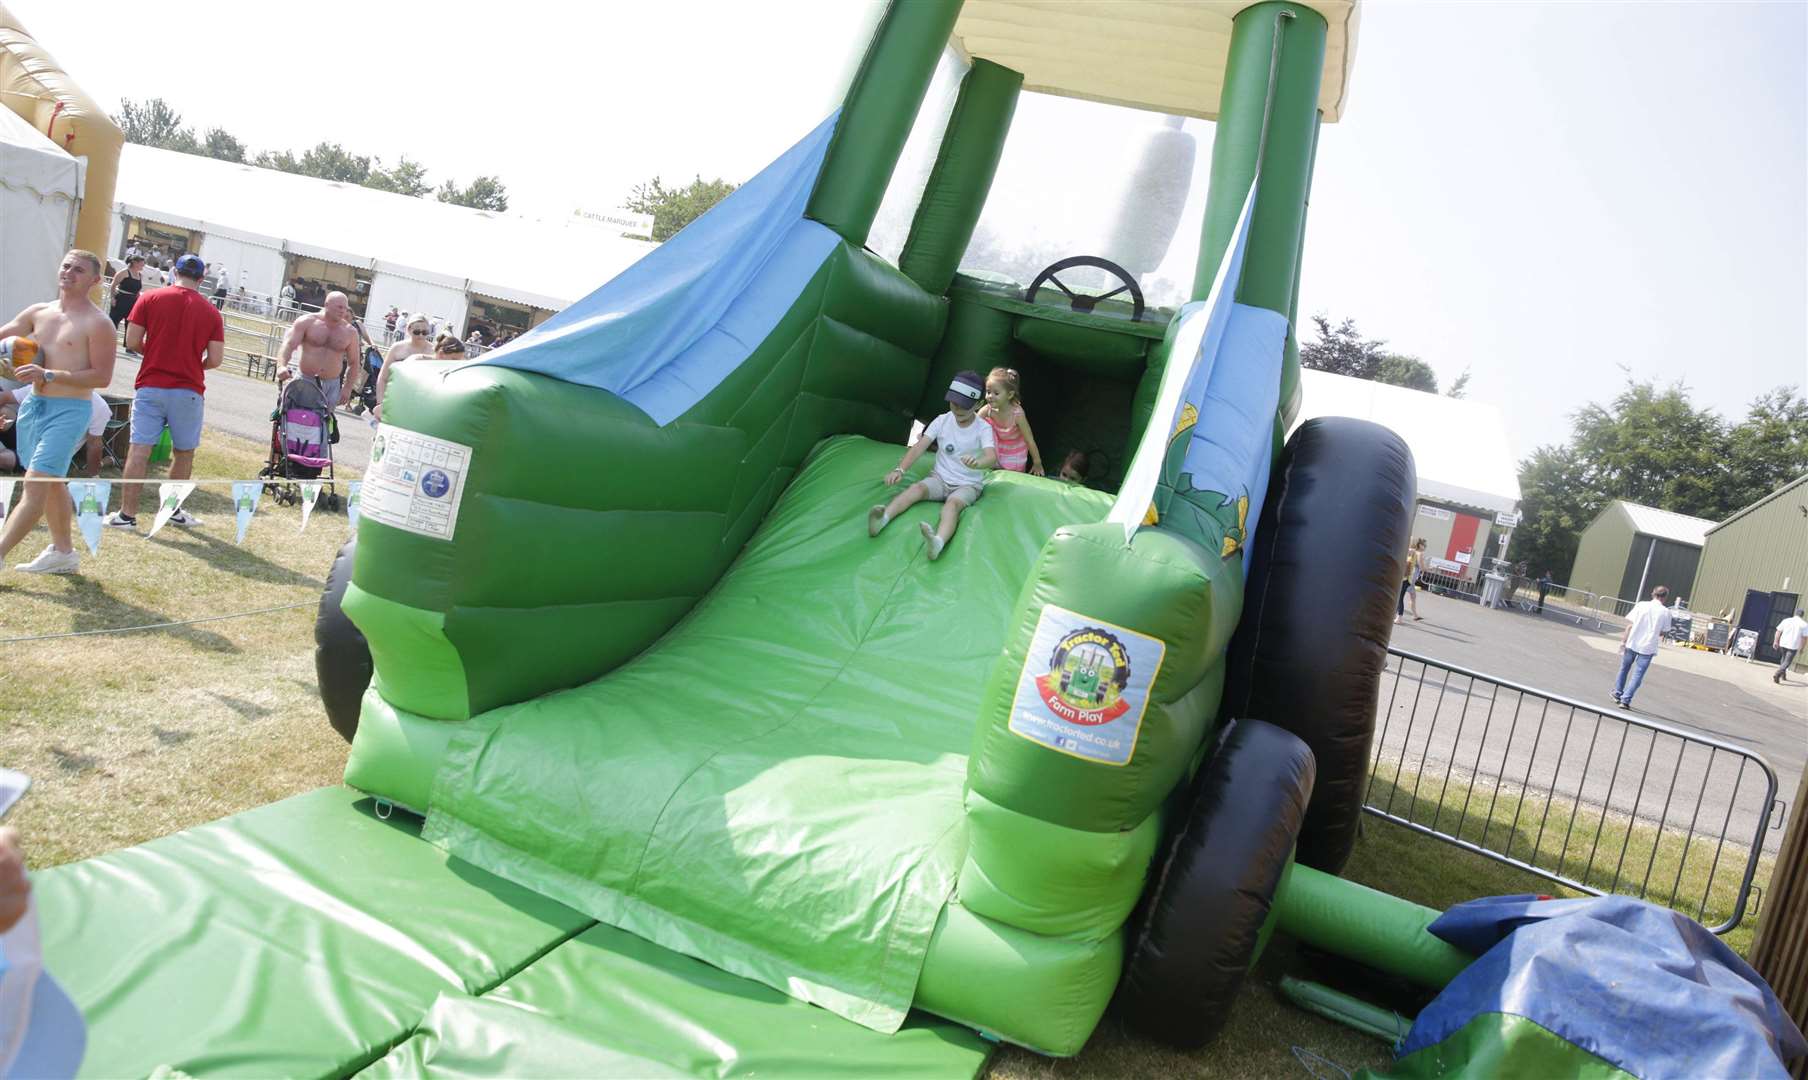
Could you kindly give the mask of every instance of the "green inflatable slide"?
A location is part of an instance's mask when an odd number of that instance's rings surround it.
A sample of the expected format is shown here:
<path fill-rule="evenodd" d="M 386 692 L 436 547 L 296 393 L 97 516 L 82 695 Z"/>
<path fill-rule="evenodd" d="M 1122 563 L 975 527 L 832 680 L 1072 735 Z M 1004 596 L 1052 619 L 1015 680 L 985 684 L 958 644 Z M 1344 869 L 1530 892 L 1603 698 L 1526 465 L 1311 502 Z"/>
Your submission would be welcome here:
<path fill-rule="evenodd" d="M 47 961 L 88 1017 L 88 1075 L 294 1076 L 975 1074 L 998 1039 L 1056 1056 L 1078 1053 L 1116 993 L 1130 1022 L 1183 1046 L 1211 1038 L 1268 935 L 1278 930 L 1437 986 L 1469 959 L 1423 932 L 1432 913 L 1337 880 L 1349 848 L 1413 486 L 1411 456 L 1392 434 L 1359 422 L 1309 424 L 1284 441 L 1299 400 L 1293 312 L 1316 128 L 1341 111 L 1354 45 L 1354 11 L 1342 0 L 1244 5 L 1074 4 L 1056 12 L 993 0 L 913 0 L 887 9 L 841 108 L 708 215 L 533 333 L 474 364 L 412 361 L 395 371 L 364 489 L 362 520 L 321 605 L 321 685 L 331 719 L 352 741 L 345 783 L 42 876 Z M 959 272 L 1024 89 L 1217 120 L 1204 237 L 1191 301 L 1149 305 L 1132 270 L 1082 251 L 1025 284 Z M 941 512 L 925 501 L 870 536 L 867 512 L 931 471 L 931 453 L 889 487 L 914 422 L 950 412 L 956 372 L 1018 369 L 1044 454 L 1084 447 L 1096 462 L 1090 486 L 998 469 L 935 561 L 919 528 Z M 864 244 L 937 62 L 952 44 L 966 70 L 897 265 Z M 1059 276 L 1083 264 L 1120 279 L 1107 293 L 1077 292 Z"/>

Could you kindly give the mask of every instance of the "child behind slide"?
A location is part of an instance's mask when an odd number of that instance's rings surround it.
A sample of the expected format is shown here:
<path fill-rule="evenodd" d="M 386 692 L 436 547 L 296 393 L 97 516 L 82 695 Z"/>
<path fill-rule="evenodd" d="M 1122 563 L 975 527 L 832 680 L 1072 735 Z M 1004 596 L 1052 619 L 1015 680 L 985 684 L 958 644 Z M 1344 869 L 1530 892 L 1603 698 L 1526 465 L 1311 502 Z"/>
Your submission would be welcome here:
<path fill-rule="evenodd" d="M 1042 459 L 1020 399 L 1021 378 L 1015 370 L 996 366 L 988 373 L 985 383 L 986 404 L 978 411 L 994 432 L 999 469 L 1045 475 Z"/>
<path fill-rule="evenodd" d="M 877 536 L 888 523 L 910 506 L 925 499 L 944 503 L 937 528 L 926 522 L 920 523 L 930 561 L 938 559 L 957 527 L 961 512 L 983 495 L 983 471 L 997 465 L 994 430 L 978 416 L 985 383 L 975 371 L 961 371 L 955 376 L 946 395 L 950 410 L 936 417 L 893 470 L 884 476 L 886 486 L 897 486 L 908 469 L 933 442 L 939 446 L 932 472 L 893 498 L 888 504 L 872 506 L 868 514 L 869 536 Z"/>

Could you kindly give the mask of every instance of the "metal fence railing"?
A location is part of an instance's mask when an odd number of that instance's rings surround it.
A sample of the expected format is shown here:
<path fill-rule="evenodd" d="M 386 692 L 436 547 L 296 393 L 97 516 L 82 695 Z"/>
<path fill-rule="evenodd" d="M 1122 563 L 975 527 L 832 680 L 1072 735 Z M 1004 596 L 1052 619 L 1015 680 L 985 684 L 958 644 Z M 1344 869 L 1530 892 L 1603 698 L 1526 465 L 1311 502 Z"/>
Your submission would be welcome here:
<path fill-rule="evenodd" d="M 1601 708 L 1392 648 L 1380 696 L 1365 811 L 1387 820 L 1586 893 L 1631 895 L 1669 906 L 1724 934 L 1742 922 L 1769 831 L 1781 828 L 1784 811 L 1773 770 L 1763 758 L 1732 743 L 1617 710 Z"/>

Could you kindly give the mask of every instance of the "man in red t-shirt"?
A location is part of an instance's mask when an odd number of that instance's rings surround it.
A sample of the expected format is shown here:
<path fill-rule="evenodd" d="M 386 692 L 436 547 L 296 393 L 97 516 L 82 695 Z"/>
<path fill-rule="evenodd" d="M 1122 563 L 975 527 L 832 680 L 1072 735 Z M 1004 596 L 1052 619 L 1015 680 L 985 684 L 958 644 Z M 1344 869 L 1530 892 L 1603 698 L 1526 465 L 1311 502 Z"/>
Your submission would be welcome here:
<path fill-rule="evenodd" d="M 224 327 L 221 313 L 198 291 L 206 263 L 191 252 L 176 260 L 173 285 L 143 292 L 128 317 L 126 348 L 142 353 L 131 416 L 130 449 L 123 473 L 127 481 L 144 479 L 151 450 L 166 427 L 170 430 L 173 454 L 169 476 L 172 481 L 192 476 L 193 456 L 202 434 L 204 371 L 219 367 L 224 357 Z M 134 530 L 142 484 L 126 483 L 122 495 L 122 508 L 106 519 L 109 526 Z M 199 525 L 199 520 L 179 509 L 168 521 L 179 526 Z"/>

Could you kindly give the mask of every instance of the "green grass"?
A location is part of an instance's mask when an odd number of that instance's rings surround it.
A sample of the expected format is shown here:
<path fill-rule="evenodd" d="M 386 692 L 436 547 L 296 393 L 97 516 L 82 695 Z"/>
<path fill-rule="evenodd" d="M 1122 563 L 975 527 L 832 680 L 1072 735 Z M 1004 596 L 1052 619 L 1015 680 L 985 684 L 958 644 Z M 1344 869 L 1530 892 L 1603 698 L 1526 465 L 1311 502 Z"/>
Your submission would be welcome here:
<path fill-rule="evenodd" d="M 0 763 L 30 773 L 35 785 L 10 822 L 24 833 L 32 866 L 48 866 L 125 846 L 338 780 L 346 749 L 321 714 L 312 661 L 312 607 L 164 630 L 0 644 Z M 199 487 L 184 504 L 205 522 L 194 531 L 168 527 L 146 540 L 156 492 L 148 492 L 138 535 L 104 529 L 98 557 L 85 554 L 79 576 L 28 576 L 0 569 L 0 639 L 136 626 L 317 600 L 333 555 L 348 533 L 344 513 L 317 510 L 304 533 L 297 507 L 279 507 L 266 495 L 242 545 L 237 547 L 228 487 Z M 263 461 L 262 445 L 210 431 L 196 456 L 196 477 L 253 479 Z M 33 557 L 48 540 L 41 525 L 6 561 L 9 567 Z"/>

